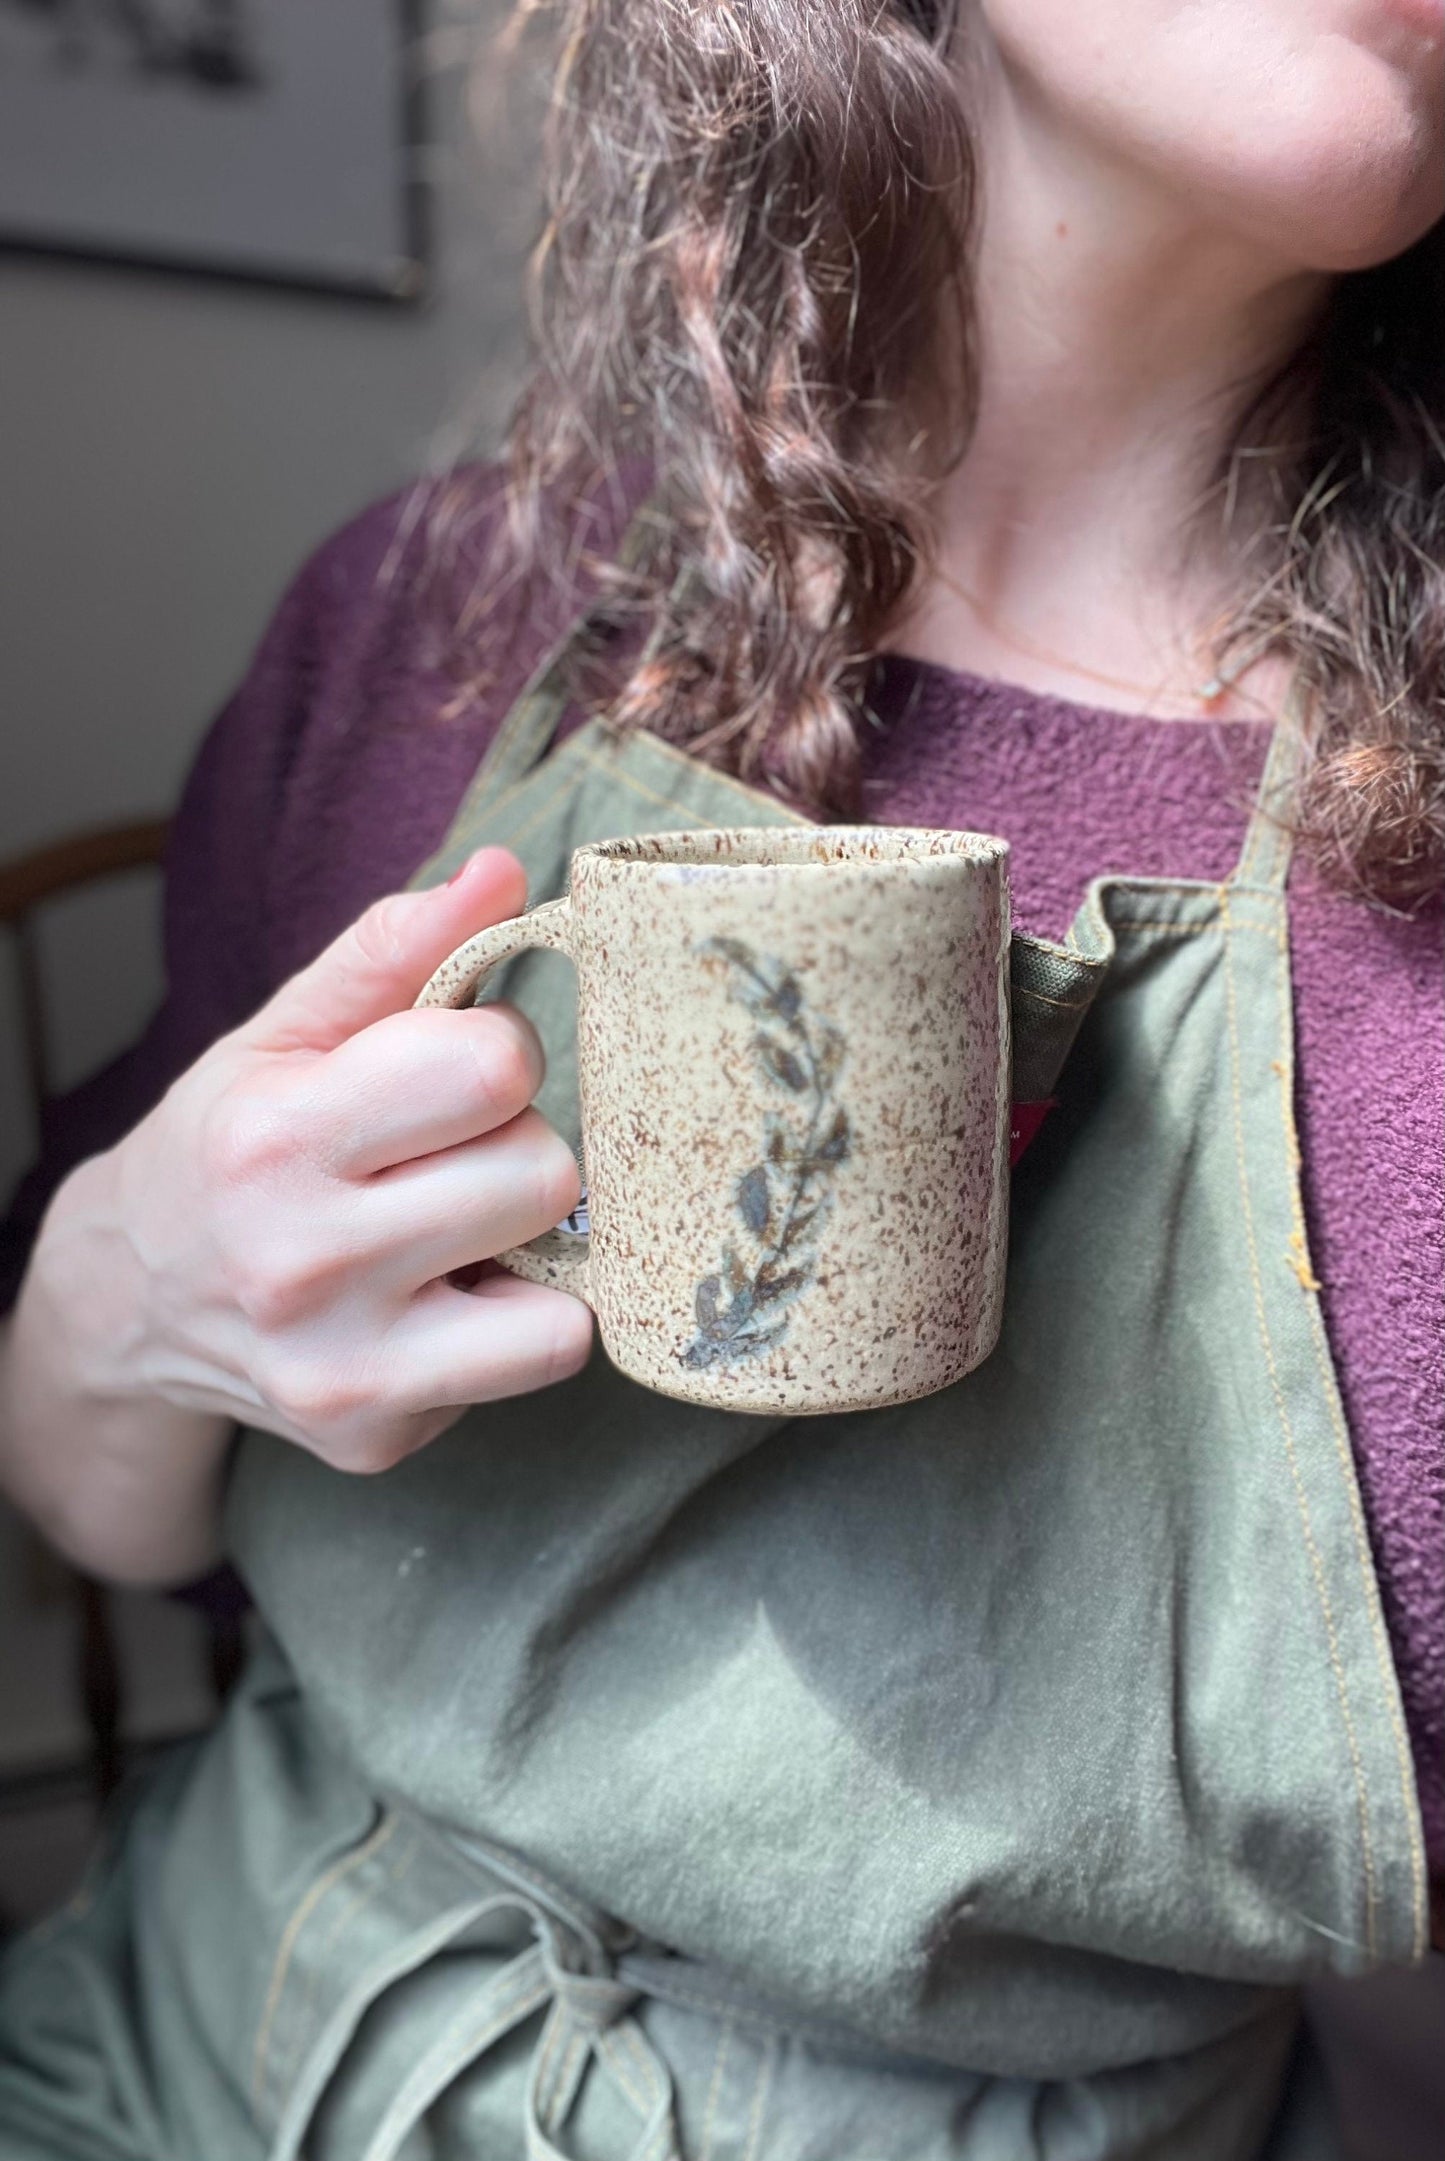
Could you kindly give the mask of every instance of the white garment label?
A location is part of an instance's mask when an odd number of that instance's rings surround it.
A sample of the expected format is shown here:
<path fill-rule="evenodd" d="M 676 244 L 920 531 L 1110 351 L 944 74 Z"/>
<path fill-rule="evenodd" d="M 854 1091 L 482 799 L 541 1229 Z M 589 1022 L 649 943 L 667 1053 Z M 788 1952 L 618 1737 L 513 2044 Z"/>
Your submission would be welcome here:
<path fill-rule="evenodd" d="M 561 1232 L 584 1237 L 590 1233 L 590 1216 L 587 1190 L 584 1185 L 578 1204 L 556 1228 Z"/>

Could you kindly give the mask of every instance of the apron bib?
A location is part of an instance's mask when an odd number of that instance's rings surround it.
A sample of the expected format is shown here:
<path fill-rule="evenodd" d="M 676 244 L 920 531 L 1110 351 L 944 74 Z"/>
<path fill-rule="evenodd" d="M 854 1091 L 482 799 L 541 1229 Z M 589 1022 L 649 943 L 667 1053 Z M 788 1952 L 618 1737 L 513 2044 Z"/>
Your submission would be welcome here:
<path fill-rule="evenodd" d="M 1423 1955 L 1426 1875 L 1407 1741 L 1305 1238 L 1295 1137 L 1284 833 L 1269 808 L 1290 777 L 1282 729 L 1238 870 L 1224 885 L 1108 877 L 1092 885 L 1066 948 L 1014 941 L 1015 1099 L 1063 1098 L 1015 1177 L 1003 1340 L 981 1370 L 919 1404 L 793 1422 L 720 1413 L 649 1394 L 604 1361 L 546 1393 L 474 1408 L 445 1437 L 380 1480 L 349 1479 L 264 1433 L 244 1437 L 229 1495 L 228 1536 L 272 1635 L 214 1737 L 170 1770 L 76 1911 L 22 1951 L 0 2009 L 0 2118 L 7 2160 L 286 2161 L 795 2161 L 1252 2160 L 1264 2150 L 1288 2062 L 1299 1982 Z M 484 840 L 518 852 L 537 903 L 561 892 L 572 848 L 614 834 L 788 821 L 780 804 L 642 734 L 620 738 L 595 720 L 552 748 L 566 693 L 559 654 L 518 701 L 420 883 L 439 879 Z M 542 1110 L 576 1142 L 575 981 L 557 954 L 516 959 L 498 988 L 536 1021 L 549 1054 Z M 63 2089 L 71 2144 L 46 2126 Z M 1325 2161 L 1317 2130 L 1287 2148 Z"/>

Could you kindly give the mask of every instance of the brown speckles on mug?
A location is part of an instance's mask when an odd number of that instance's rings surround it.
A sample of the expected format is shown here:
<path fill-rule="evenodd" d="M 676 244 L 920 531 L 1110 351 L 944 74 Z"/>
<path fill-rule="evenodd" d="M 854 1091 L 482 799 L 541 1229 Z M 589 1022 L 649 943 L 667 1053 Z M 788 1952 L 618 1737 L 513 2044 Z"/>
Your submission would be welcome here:
<path fill-rule="evenodd" d="M 465 1003 L 488 968 L 534 941 L 570 951 L 579 974 L 578 1054 L 591 1238 L 555 1233 L 503 1258 L 515 1271 L 574 1290 L 595 1306 L 606 1351 L 625 1372 L 662 1392 L 751 1412 L 829 1412 L 906 1400 L 949 1385 L 989 1354 L 1000 1324 L 1005 1252 L 1009 1079 L 1007 846 L 980 835 L 878 828 L 766 829 L 639 836 L 577 851 L 570 898 L 483 933 L 446 962 L 422 998 L 432 1003 Z"/>

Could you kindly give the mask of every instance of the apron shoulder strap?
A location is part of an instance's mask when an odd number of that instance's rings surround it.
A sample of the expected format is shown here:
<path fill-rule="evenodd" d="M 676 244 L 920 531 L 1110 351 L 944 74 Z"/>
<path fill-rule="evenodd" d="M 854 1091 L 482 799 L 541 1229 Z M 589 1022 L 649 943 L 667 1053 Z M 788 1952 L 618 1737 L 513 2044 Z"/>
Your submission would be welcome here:
<path fill-rule="evenodd" d="M 544 655 L 502 721 L 480 763 L 469 794 L 469 812 L 474 813 L 524 779 L 549 751 L 571 695 L 574 661 L 587 642 L 608 627 L 609 611 L 605 601 L 596 601 L 568 625 Z M 632 569 L 642 560 L 656 515 L 646 501 L 633 515 L 618 546 L 617 561 L 621 568 Z"/>
<path fill-rule="evenodd" d="M 583 643 L 599 628 L 599 610 L 591 610 L 570 624 L 540 661 L 500 724 L 480 762 L 469 795 L 468 809 L 473 813 L 527 777 L 549 750 L 569 701 L 574 660 Z"/>
<path fill-rule="evenodd" d="M 1287 884 L 1295 836 L 1294 818 L 1299 782 L 1307 760 L 1307 694 L 1297 677 L 1273 730 L 1265 765 L 1239 860 L 1228 883 L 1282 891 Z"/>

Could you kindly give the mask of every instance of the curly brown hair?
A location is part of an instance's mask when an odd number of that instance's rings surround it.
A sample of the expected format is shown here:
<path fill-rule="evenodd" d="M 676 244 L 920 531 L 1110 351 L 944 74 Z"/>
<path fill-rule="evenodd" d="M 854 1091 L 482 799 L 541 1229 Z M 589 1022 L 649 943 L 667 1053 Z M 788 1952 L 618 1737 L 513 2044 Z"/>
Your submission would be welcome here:
<path fill-rule="evenodd" d="M 630 470 L 649 476 L 645 546 L 632 564 L 591 563 L 621 622 L 639 629 L 592 656 L 587 692 L 624 724 L 646 726 L 823 814 L 850 815 L 858 805 L 863 671 L 930 565 L 931 533 L 921 471 L 946 472 L 967 450 L 977 384 L 969 270 L 976 173 L 966 111 L 949 53 L 957 0 L 520 0 L 513 28 L 555 14 L 561 39 L 546 125 L 546 224 L 532 264 L 535 363 L 508 432 L 506 550 L 512 578 L 557 575 L 554 505 L 598 498 Z M 1391 263 L 1342 277 L 1316 333 L 1245 414 L 1210 501 L 1239 569 L 1237 611 L 1218 637 L 1218 663 L 1269 650 L 1294 663 L 1310 693 L 1312 751 L 1299 816 L 1302 837 L 1328 875 L 1392 907 L 1414 907 L 1445 885 L 1445 223 Z"/>

